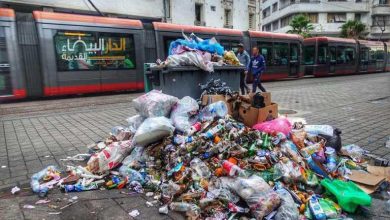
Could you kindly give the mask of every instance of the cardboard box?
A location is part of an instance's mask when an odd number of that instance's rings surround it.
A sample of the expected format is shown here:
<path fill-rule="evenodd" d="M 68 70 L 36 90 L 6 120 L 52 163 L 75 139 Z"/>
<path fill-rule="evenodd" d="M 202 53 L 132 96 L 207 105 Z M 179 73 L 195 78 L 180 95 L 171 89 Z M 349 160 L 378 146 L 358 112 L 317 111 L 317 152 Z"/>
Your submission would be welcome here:
<path fill-rule="evenodd" d="M 227 100 L 230 98 L 223 95 L 203 95 L 201 103 L 204 106 L 208 105 L 212 103 L 220 101 L 224 101 L 226 104 L 228 108 L 228 114 L 232 115 L 233 109 L 232 103 L 228 103 Z"/>
<path fill-rule="evenodd" d="M 264 98 L 264 102 L 265 106 L 267 106 L 271 105 L 272 101 L 271 103 L 271 93 L 269 92 L 262 92 L 261 94 Z M 249 95 L 245 95 L 245 98 L 246 96 L 251 103 L 253 100 L 254 93 L 250 93 Z"/>
<path fill-rule="evenodd" d="M 273 119 L 278 117 L 278 105 L 275 103 L 271 103 L 270 105 L 263 108 L 257 108 L 251 107 L 251 105 L 247 103 L 242 103 L 239 110 L 239 117 L 243 123 L 247 126 L 251 127 L 256 124 L 262 122 L 266 121 L 268 119 Z"/>

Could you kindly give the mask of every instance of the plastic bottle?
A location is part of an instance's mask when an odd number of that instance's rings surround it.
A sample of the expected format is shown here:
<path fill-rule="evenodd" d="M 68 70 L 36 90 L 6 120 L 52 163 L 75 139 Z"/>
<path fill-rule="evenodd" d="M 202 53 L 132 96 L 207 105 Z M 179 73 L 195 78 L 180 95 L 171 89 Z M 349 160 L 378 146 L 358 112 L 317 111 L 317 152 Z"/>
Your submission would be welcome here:
<path fill-rule="evenodd" d="M 326 147 L 326 152 L 325 150 L 326 158 L 326 166 L 328 171 L 331 172 L 335 171 L 336 167 L 337 169 L 336 153 L 335 149 L 334 149 L 330 147 Z"/>
<path fill-rule="evenodd" d="M 309 156 L 305 158 L 310 169 L 316 173 L 326 178 L 329 178 L 327 174 L 324 170 L 320 168 L 312 158 L 313 157 Z"/>
<path fill-rule="evenodd" d="M 201 127 L 201 123 L 197 122 L 195 124 L 191 126 L 191 127 L 187 132 L 188 135 L 190 136 L 201 130 L 202 126 Z"/>
<path fill-rule="evenodd" d="M 99 189 L 99 185 L 104 183 L 104 179 L 103 181 L 99 181 L 93 182 L 90 184 L 86 186 L 82 185 L 83 184 L 66 185 L 64 187 L 65 192 L 76 192 L 87 191 Z"/>
<path fill-rule="evenodd" d="M 222 164 L 223 169 L 224 169 L 229 176 L 242 176 L 244 173 L 244 171 L 239 167 L 233 163 L 229 162 L 231 161 L 224 160 Z"/>
<path fill-rule="evenodd" d="M 201 210 L 200 209 L 197 205 L 189 203 L 183 202 L 172 202 L 169 206 L 171 210 L 181 212 L 190 212 L 197 213 Z"/>
<path fill-rule="evenodd" d="M 257 152 L 257 150 L 256 143 L 252 143 L 248 150 L 248 155 L 251 156 L 255 156 Z"/>
<path fill-rule="evenodd" d="M 266 133 L 267 134 L 263 135 L 262 144 L 262 148 L 270 148 L 271 146 L 271 137 Z"/>
<path fill-rule="evenodd" d="M 218 124 L 216 126 L 210 129 L 205 133 L 204 132 L 203 136 L 209 139 L 212 139 L 214 136 L 216 134 L 224 128 L 222 125 Z"/>
<path fill-rule="evenodd" d="M 309 201 L 309 207 L 311 211 L 314 218 L 314 219 L 319 220 L 326 220 L 326 216 L 325 213 L 322 208 L 316 196 L 312 196 Z"/>
<path fill-rule="evenodd" d="M 219 101 L 209 105 L 202 109 L 202 110 L 200 113 L 200 120 L 203 121 L 210 121 L 214 120 L 215 117 L 223 118 L 224 117 L 227 115 L 228 111 L 226 104 L 224 101 Z"/>
<path fill-rule="evenodd" d="M 204 162 L 198 158 L 194 158 L 190 163 L 190 166 L 195 172 L 192 173 L 192 177 L 193 179 L 208 178 L 206 179 L 210 178 L 211 174 L 210 170 Z"/>

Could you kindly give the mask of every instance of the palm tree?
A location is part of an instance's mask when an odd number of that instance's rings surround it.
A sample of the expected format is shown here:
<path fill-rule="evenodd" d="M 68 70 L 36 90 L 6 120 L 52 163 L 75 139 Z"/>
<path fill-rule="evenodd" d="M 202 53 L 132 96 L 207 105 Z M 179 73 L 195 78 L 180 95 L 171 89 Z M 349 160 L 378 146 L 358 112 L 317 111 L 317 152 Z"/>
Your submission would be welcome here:
<path fill-rule="evenodd" d="M 298 34 L 306 38 L 311 36 L 310 32 L 314 30 L 314 26 L 311 23 L 310 19 L 307 15 L 301 14 L 300 14 L 293 17 L 289 25 L 290 25 L 292 29 L 288 31 L 287 32 L 287 33 Z"/>
<path fill-rule="evenodd" d="M 366 29 L 366 25 L 357 20 L 349 20 L 341 26 L 341 37 L 346 38 L 362 39 L 366 35 L 365 31 Z"/>

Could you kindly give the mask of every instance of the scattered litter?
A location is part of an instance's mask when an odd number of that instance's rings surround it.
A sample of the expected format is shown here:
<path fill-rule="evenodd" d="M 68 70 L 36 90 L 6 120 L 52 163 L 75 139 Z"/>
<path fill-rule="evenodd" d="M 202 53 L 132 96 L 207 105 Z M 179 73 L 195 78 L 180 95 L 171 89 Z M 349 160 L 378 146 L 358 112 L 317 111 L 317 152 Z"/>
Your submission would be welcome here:
<path fill-rule="evenodd" d="M 41 199 L 43 200 L 39 200 L 34 204 L 46 204 L 51 202 L 51 200 L 45 199 Z"/>
<path fill-rule="evenodd" d="M 48 212 L 49 215 L 58 215 L 62 213 L 63 212 Z"/>
<path fill-rule="evenodd" d="M 161 206 L 159 209 L 159 213 L 164 214 L 168 214 L 169 210 L 168 209 L 168 205 L 163 205 L 165 206 Z"/>
<path fill-rule="evenodd" d="M 277 117 L 265 111 L 264 115 L 260 112 L 271 105 L 270 95 L 259 94 L 263 99 L 263 103 L 248 96 L 232 95 L 234 105 L 245 102 L 254 115 L 229 113 L 233 104 L 225 99 L 199 106 L 194 99 L 187 97 L 180 100 L 157 91 L 152 91 L 134 100 L 138 116 L 128 118 L 129 127 L 117 126 L 113 128 L 110 135 L 103 141 L 89 145 L 87 149 L 91 156 L 86 166 L 67 166 L 65 177 L 61 179 L 60 173 L 55 167 L 50 166 L 33 175 L 31 182 L 32 189 L 41 196 L 45 196 L 50 188 L 56 185 L 64 192 L 78 192 L 98 189 L 102 190 L 119 189 L 121 194 L 132 195 L 146 192 L 145 196 L 155 199 L 146 203 L 147 208 L 157 206 L 160 214 L 168 214 L 169 209 L 180 212 L 193 219 L 310 219 L 343 218 L 348 212 L 353 214 L 358 206 L 369 206 L 372 198 L 367 192 L 380 190 L 385 193 L 389 184 L 381 184 L 389 181 L 388 168 L 372 163 L 370 157 L 362 147 L 352 144 L 342 146 L 341 131 L 330 125 L 307 125 L 304 119 Z M 224 97 L 235 93 L 214 80 L 210 85 L 203 85 L 206 94 L 216 92 Z M 78 195 L 70 198 L 59 199 L 55 202 L 67 202 L 66 206 L 47 205 L 53 209 L 62 210 L 78 202 Z M 128 214 L 133 217 L 140 215 L 139 210 L 133 210 Z M 51 200 L 40 200 L 35 204 L 45 204 Z M 250 123 L 242 117 L 253 117 Z"/>
<path fill-rule="evenodd" d="M 60 208 L 60 210 L 62 210 L 78 202 L 79 201 L 74 201 Z"/>
<path fill-rule="evenodd" d="M 130 216 L 135 218 L 136 217 L 141 214 L 139 212 L 138 210 L 133 210 L 130 212 L 129 213 Z"/>
<path fill-rule="evenodd" d="M 14 194 L 20 191 L 21 189 L 17 186 L 16 186 L 11 189 L 11 193 Z"/>
<path fill-rule="evenodd" d="M 23 206 L 24 209 L 33 209 L 36 207 L 32 205 L 27 205 L 29 204 Z"/>

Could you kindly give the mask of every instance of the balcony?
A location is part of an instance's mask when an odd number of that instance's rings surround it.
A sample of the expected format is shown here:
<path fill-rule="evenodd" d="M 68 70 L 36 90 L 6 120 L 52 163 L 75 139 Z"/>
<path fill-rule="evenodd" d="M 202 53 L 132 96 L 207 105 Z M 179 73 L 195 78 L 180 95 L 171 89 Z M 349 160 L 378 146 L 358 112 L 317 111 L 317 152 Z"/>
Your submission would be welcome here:
<path fill-rule="evenodd" d="M 388 4 L 377 4 L 372 7 L 372 15 L 388 15 L 390 12 L 390 5 Z"/>

